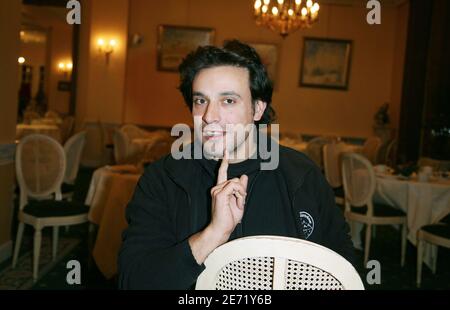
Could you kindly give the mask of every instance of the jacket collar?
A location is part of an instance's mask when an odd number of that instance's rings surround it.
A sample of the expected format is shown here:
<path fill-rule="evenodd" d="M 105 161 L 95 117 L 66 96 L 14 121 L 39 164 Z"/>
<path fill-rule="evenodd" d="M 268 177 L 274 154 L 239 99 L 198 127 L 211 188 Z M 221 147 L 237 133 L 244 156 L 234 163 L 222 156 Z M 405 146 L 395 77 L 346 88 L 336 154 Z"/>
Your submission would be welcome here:
<path fill-rule="evenodd" d="M 285 178 L 289 193 L 294 193 L 303 183 L 306 175 L 313 169 L 317 169 L 310 159 L 303 154 L 279 144 L 279 164 L 276 169 L 280 171 Z M 185 190 L 189 187 L 188 185 L 192 183 L 192 175 L 194 175 L 194 171 L 200 167 L 194 162 L 193 155 L 193 144 L 189 144 L 187 147 L 191 149 L 191 159 L 182 158 L 177 160 L 173 158 L 171 154 L 165 157 L 163 165 L 165 170 L 168 174 L 170 178 Z M 263 159 L 262 162 L 269 162 L 270 158 L 268 159 Z M 271 143 L 277 143 L 274 139 Z"/>

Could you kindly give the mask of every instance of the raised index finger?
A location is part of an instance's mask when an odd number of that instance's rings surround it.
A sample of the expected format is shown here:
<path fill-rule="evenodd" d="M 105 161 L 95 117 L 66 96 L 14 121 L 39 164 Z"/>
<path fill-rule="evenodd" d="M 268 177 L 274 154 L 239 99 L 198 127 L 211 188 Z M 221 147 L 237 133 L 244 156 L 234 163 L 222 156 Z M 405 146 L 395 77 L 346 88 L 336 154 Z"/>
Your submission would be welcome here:
<path fill-rule="evenodd" d="M 228 153 L 225 149 L 224 154 L 218 173 L 217 184 L 220 184 L 226 181 L 227 181 L 227 177 L 228 161 Z"/>

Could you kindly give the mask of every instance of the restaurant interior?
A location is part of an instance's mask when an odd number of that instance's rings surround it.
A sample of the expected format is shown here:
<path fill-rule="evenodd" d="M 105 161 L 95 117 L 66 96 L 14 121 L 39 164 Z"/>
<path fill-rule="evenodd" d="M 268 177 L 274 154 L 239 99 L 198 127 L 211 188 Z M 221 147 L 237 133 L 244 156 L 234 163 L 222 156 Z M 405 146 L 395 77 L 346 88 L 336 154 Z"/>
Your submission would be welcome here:
<path fill-rule="evenodd" d="M 117 260 L 122 241 L 122 232 L 127 226 L 125 211 L 144 169 L 170 152 L 175 140 L 187 146 L 192 137 L 176 137 L 170 133 L 175 124 L 193 125 L 192 115 L 178 88 L 180 80 L 178 66 L 188 53 L 203 45 L 222 46 L 234 38 L 253 47 L 264 64 L 274 87 L 272 105 L 277 114 L 271 130 L 280 144 L 305 154 L 317 165 L 334 191 L 336 204 L 349 223 L 357 260 L 354 266 L 367 290 L 450 289 L 450 81 L 450 2 L 446 0 L 168 0 L 0 0 L 0 166 L 0 290 L 118 289 Z M 41 214 L 59 207 L 55 204 L 76 205 L 80 212 L 72 216 L 46 217 Z M 389 216 L 378 214 L 377 206 L 385 206 Z M 358 176 L 358 169 L 366 173 Z"/>

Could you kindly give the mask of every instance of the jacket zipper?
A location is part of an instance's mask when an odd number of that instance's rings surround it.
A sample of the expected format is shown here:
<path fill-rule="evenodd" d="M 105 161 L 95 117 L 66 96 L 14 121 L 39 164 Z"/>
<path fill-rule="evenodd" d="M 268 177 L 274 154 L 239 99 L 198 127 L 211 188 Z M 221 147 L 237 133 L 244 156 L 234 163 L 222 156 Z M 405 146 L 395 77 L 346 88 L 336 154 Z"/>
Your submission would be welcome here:
<path fill-rule="evenodd" d="M 302 239 L 306 240 L 303 230 L 303 226 L 301 220 L 297 220 L 297 214 L 295 214 L 295 202 L 296 192 L 299 190 L 303 183 L 303 180 L 302 180 L 293 192 L 293 196 L 291 202 L 291 208 L 294 218 L 295 223 L 297 223 L 297 227 L 299 235 L 299 238 Z"/>

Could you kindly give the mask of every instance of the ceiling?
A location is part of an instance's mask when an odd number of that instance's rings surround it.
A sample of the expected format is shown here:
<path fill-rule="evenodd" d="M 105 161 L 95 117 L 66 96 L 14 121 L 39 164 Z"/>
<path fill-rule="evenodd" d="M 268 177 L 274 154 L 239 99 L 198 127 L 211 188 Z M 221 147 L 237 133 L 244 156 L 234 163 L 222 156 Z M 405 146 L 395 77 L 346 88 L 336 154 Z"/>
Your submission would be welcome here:
<path fill-rule="evenodd" d="M 29 28 L 37 30 L 46 30 L 51 25 L 55 23 L 66 23 L 67 9 L 58 7 L 47 6 L 27 5 L 23 5 L 21 15 L 22 13 L 22 24 L 25 28 Z"/>

